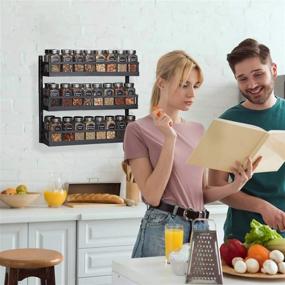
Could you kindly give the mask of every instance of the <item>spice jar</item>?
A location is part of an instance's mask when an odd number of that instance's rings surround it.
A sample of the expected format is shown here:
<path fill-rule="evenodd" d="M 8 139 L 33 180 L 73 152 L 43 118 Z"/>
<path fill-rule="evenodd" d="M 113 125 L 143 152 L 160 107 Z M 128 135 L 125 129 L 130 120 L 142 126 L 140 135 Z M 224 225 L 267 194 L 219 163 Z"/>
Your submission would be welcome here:
<path fill-rule="evenodd" d="M 60 87 L 61 85 L 60 91 L 62 99 L 62 106 L 67 107 L 71 106 L 73 105 L 73 101 L 72 96 L 73 98 L 72 90 L 69 83 L 61 83 Z"/>
<path fill-rule="evenodd" d="M 44 136 L 46 140 L 49 140 L 49 133 L 51 121 L 51 119 L 55 117 L 56 116 L 50 115 L 46 116 L 44 118 Z"/>
<path fill-rule="evenodd" d="M 127 72 L 127 56 L 126 51 L 123 50 L 119 50 L 118 53 L 117 60 L 118 66 L 117 64 L 118 68 L 118 72 Z"/>
<path fill-rule="evenodd" d="M 72 50 L 68 49 L 63 49 L 62 51 L 61 49 L 62 57 L 62 63 L 63 61 L 62 67 L 62 71 L 65 72 L 72 72 L 73 70 L 73 64 L 72 66 L 73 59 L 73 55 Z"/>
<path fill-rule="evenodd" d="M 82 140 L 84 140 L 84 126 L 85 126 L 83 122 L 83 117 L 81 116 L 75 116 L 74 119 L 74 123 L 75 137 L 75 141 Z"/>
<path fill-rule="evenodd" d="M 93 95 L 92 88 L 90 83 L 86 83 L 84 84 L 83 85 L 83 97 L 84 95 L 83 104 L 85 106 L 92 106 L 93 104 Z"/>
<path fill-rule="evenodd" d="M 133 115 L 127 115 L 126 118 L 126 125 L 131 122 L 135 121 L 135 118 L 137 118 Z"/>
<path fill-rule="evenodd" d="M 72 86 L 73 96 L 73 106 L 81 106 L 83 105 L 82 92 L 82 88 L 81 84 L 77 83 L 70 85 Z"/>
<path fill-rule="evenodd" d="M 84 70 L 84 66 L 83 61 L 84 63 L 84 58 L 83 51 L 81 50 L 75 50 L 74 53 L 74 63 L 75 61 L 74 67 L 74 71 L 77 72 L 83 72 Z"/>
<path fill-rule="evenodd" d="M 52 107 L 61 106 L 61 102 L 60 95 L 59 85 L 55 83 L 46 83 L 45 86 L 45 91 L 47 102 L 45 99 L 45 105 L 49 107 Z"/>
<path fill-rule="evenodd" d="M 129 50 L 127 51 L 128 55 L 128 69 L 129 73 L 137 73 L 138 71 L 138 59 L 136 53 L 136 51 L 134 50 Z"/>
<path fill-rule="evenodd" d="M 116 137 L 119 139 L 123 139 L 126 126 L 125 117 L 121 115 L 117 115 L 115 116 L 116 132 Z"/>
<path fill-rule="evenodd" d="M 104 94 L 104 105 L 114 105 L 114 91 L 112 85 L 112 83 L 105 83 L 103 84 L 104 92 L 103 90 Z"/>
<path fill-rule="evenodd" d="M 73 125 L 72 117 L 63 117 L 62 119 L 63 121 L 62 126 L 62 130 L 65 131 L 69 131 L 67 132 L 63 132 L 62 136 L 62 140 L 65 141 L 73 141 L 75 140 L 75 136 L 74 132 Z"/>
<path fill-rule="evenodd" d="M 106 58 L 108 63 L 106 65 L 107 72 L 116 72 L 117 70 L 117 64 L 116 55 L 116 51 L 110 50 L 109 50 L 107 54 L 107 58 Z"/>
<path fill-rule="evenodd" d="M 95 52 L 92 50 L 85 50 L 85 63 L 84 68 L 85 72 L 95 72 Z"/>
<path fill-rule="evenodd" d="M 95 140 L 95 122 L 93 121 L 93 117 L 91 116 L 85 116 L 84 119 L 86 133 L 85 131 L 85 139 L 88 140 Z"/>
<path fill-rule="evenodd" d="M 124 85 L 126 98 L 125 103 L 126 101 L 126 105 L 134 105 L 138 102 L 136 102 L 136 97 L 137 99 L 135 92 L 134 83 L 125 83 Z"/>
<path fill-rule="evenodd" d="M 49 56 L 48 56 L 50 67 L 50 72 L 60 72 L 60 51 L 56 49 L 52 49 L 50 52 Z"/>
<path fill-rule="evenodd" d="M 105 124 L 104 117 L 102 116 L 95 116 L 95 123 L 96 135 L 96 139 L 98 140 L 102 140 L 106 139 L 106 135 Z"/>
<path fill-rule="evenodd" d="M 122 82 L 118 82 L 113 84 L 115 96 L 115 101 L 114 99 L 115 105 L 125 105 L 125 99 L 124 88 L 124 84 Z"/>
<path fill-rule="evenodd" d="M 101 50 L 97 50 L 96 57 L 96 72 L 106 72 L 106 68 L 105 63 L 106 60 L 104 52 Z"/>
<path fill-rule="evenodd" d="M 105 116 L 106 126 L 106 135 L 107 139 L 114 139 L 116 138 L 116 134 L 115 130 L 116 126 L 114 118 L 114 116 Z"/>
<path fill-rule="evenodd" d="M 53 117 L 52 119 L 51 117 L 50 127 L 51 135 L 50 137 L 52 142 L 58 142 L 62 141 L 61 136 L 61 132 L 62 128 L 61 123 L 61 118 L 59 117 Z"/>
<path fill-rule="evenodd" d="M 101 83 L 96 83 L 92 84 L 93 89 L 94 103 L 95 106 L 103 106 L 103 88 Z"/>

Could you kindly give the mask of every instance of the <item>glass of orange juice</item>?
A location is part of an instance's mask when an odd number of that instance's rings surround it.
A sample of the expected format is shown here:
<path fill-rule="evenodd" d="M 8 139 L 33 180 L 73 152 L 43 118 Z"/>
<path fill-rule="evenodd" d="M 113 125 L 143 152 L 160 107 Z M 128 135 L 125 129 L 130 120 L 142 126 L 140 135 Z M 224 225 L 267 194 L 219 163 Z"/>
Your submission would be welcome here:
<path fill-rule="evenodd" d="M 165 227 L 165 254 L 167 262 L 168 264 L 169 262 L 169 255 L 172 251 L 176 251 L 180 250 L 183 244 L 184 233 L 183 226 L 184 225 L 178 224 L 166 224 Z"/>

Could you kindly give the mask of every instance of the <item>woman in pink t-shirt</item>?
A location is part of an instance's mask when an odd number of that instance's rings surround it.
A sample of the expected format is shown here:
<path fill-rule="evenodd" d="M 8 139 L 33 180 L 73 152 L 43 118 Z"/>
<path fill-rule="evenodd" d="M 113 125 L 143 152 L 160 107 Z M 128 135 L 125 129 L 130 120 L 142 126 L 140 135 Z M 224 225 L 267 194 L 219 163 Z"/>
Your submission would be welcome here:
<path fill-rule="evenodd" d="M 186 159 L 197 145 L 203 133 L 203 127 L 200 123 L 184 121 L 180 116 L 180 111 L 188 111 L 195 99 L 195 89 L 199 88 L 203 81 L 203 75 L 200 66 L 186 52 L 177 50 L 167 53 L 160 58 L 157 65 L 156 78 L 152 93 L 151 103 L 152 113 L 128 125 L 126 131 L 124 141 L 125 160 L 129 163 L 137 183 L 141 191 L 144 202 L 149 206 L 142 221 L 132 257 L 164 256 L 164 226 L 168 223 L 175 223 L 182 224 L 184 228 L 184 242 L 188 242 L 191 232 L 191 220 L 199 217 L 208 218 L 208 212 L 204 209 L 204 204 L 223 198 L 239 191 L 252 175 L 253 170 L 258 162 L 253 165 L 249 159 L 246 172 L 239 163 L 232 169 L 236 179 L 227 185 L 219 187 L 208 187 L 204 168 L 187 164 Z"/>

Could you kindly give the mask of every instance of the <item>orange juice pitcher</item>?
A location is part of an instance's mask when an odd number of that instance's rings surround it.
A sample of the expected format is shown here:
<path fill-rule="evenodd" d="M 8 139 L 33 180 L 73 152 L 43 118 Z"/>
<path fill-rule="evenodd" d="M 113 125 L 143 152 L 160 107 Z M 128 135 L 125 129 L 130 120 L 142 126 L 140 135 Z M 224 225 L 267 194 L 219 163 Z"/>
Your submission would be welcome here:
<path fill-rule="evenodd" d="M 169 255 L 172 251 L 176 251 L 180 250 L 183 244 L 184 233 L 183 226 L 184 225 L 178 224 L 166 224 L 165 227 L 165 254 L 167 262 L 168 264 L 169 262 Z"/>

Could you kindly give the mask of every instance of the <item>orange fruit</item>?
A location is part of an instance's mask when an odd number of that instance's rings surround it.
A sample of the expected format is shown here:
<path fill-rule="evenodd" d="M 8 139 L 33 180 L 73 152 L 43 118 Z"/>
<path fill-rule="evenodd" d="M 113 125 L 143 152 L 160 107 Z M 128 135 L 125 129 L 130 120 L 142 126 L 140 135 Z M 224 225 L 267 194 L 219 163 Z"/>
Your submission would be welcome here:
<path fill-rule="evenodd" d="M 268 259 L 269 259 L 269 255 L 270 251 L 266 248 L 263 246 L 259 244 L 255 244 L 253 245 L 252 245 L 248 248 L 247 257 L 250 257 L 256 259 L 259 263 L 260 267 L 262 267 L 264 261 Z"/>

